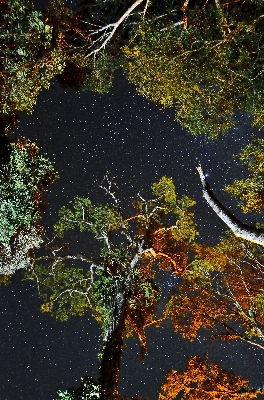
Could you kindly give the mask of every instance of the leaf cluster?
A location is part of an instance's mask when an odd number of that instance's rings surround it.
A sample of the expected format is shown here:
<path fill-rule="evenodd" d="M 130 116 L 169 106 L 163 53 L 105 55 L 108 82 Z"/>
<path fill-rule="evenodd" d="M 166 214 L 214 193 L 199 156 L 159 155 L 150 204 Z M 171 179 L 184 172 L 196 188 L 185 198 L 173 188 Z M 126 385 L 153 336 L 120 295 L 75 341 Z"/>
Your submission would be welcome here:
<path fill-rule="evenodd" d="M 0 196 L 1 198 L 0 211 L 1 216 L 0 221 L 0 242 L 4 243 L 8 243 L 11 237 L 17 232 L 19 228 L 28 227 L 38 221 L 40 217 L 40 211 L 42 204 L 42 198 L 43 186 L 51 183 L 59 176 L 55 170 L 54 167 L 45 154 L 41 154 L 36 143 L 29 141 L 23 137 L 21 137 L 15 141 L 10 143 L 9 159 L 5 163 L 0 166 Z"/>
<path fill-rule="evenodd" d="M 185 195 L 178 199 L 176 193 L 176 189 L 172 179 L 164 176 L 157 182 L 152 185 L 152 191 L 156 198 L 159 207 L 164 211 L 165 215 L 170 213 L 176 215 L 177 221 L 175 225 L 171 227 L 172 236 L 176 241 L 181 242 L 188 240 L 189 242 L 193 241 L 198 234 L 196 230 L 196 225 L 194 221 L 194 214 L 190 210 L 196 203 L 194 200 Z M 157 212 L 157 216 L 159 215 Z"/>
<path fill-rule="evenodd" d="M 9 114 L 14 110 L 24 111 L 30 114 L 36 102 L 37 97 L 40 91 L 44 89 L 48 89 L 50 80 L 57 74 L 62 71 L 65 65 L 60 49 L 55 49 L 51 47 L 52 33 L 52 27 L 45 22 L 41 13 L 33 10 L 32 2 L 28 0 L 22 1 L 12 0 L 8 0 L 6 13 L 4 13 L 1 19 L 3 27 L 0 37 L 1 54 L 0 55 L 1 68 L 0 75 L 0 80 L 2 88 L 2 106 L 1 110 L 5 116 Z"/>
<path fill-rule="evenodd" d="M 120 220 L 117 212 L 107 205 L 92 205 L 91 201 L 87 198 L 75 197 L 74 201 L 70 201 L 68 207 L 64 206 L 61 209 L 58 214 L 59 218 L 58 222 L 54 226 L 54 230 L 57 237 L 64 237 L 65 231 L 78 227 L 81 232 L 86 231 L 90 231 L 97 237 L 108 235 L 112 231 L 117 230 L 120 226 Z"/>
<path fill-rule="evenodd" d="M 79 388 L 75 388 L 69 389 L 65 391 L 59 391 L 58 394 L 58 399 L 56 400 L 96 400 L 100 399 L 101 393 L 101 388 L 99 384 L 93 379 L 89 377 L 83 377 L 85 378 L 81 378 L 81 387 Z"/>
<path fill-rule="evenodd" d="M 226 332 L 219 336 L 224 340 L 240 338 L 247 341 L 252 339 L 251 343 L 254 345 L 259 337 L 263 338 L 263 325 L 264 321 L 262 310 L 263 273 L 260 267 L 263 261 L 263 255 L 256 245 L 252 244 L 247 245 L 240 239 L 233 236 L 227 236 L 215 247 L 198 245 L 194 246 L 194 259 L 184 273 L 182 284 L 177 288 L 167 304 L 165 313 L 172 321 L 175 331 L 192 341 L 196 338 L 199 329 L 204 328 L 215 331 L 221 325 L 225 327 Z"/>
<path fill-rule="evenodd" d="M 66 266 L 64 262 L 57 262 L 55 267 L 53 263 L 48 263 L 48 265 L 38 263 L 34 267 L 34 271 L 30 270 L 26 270 L 24 274 L 24 280 L 29 279 L 33 280 L 37 276 L 39 284 L 39 293 L 43 299 L 44 302 L 41 306 L 41 312 L 48 312 L 62 322 L 67 320 L 71 316 L 83 316 L 87 311 L 90 305 L 89 302 L 88 294 L 90 286 L 90 274 L 81 268 L 70 266 Z"/>
<path fill-rule="evenodd" d="M 261 14 L 263 11 L 260 6 L 258 18 L 245 20 L 244 15 L 238 20 L 224 9 L 217 10 L 214 5 L 191 11 L 187 16 L 187 27 L 182 24 L 163 27 L 162 21 L 144 21 L 138 26 L 137 35 L 132 38 L 129 44 L 123 47 L 123 51 L 127 59 L 123 66 L 127 74 L 128 80 L 136 85 L 138 91 L 148 99 L 164 107 L 174 107 L 176 119 L 193 134 L 205 133 L 211 137 L 217 137 L 219 133 L 225 133 L 236 124 L 234 112 L 238 109 L 245 110 L 254 118 L 253 123 L 261 127 L 263 123 L 262 102 L 263 86 L 262 71 L 263 49 L 263 38 L 257 26 L 262 20 Z"/>
<path fill-rule="evenodd" d="M 243 212 L 253 212 L 263 213 L 264 209 L 264 140 L 260 138 L 253 138 L 252 140 L 237 157 L 241 162 L 247 166 L 250 175 L 246 178 L 241 180 L 235 180 L 233 183 L 226 186 L 225 190 L 239 200 L 239 204 Z"/>
<path fill-rule="evenodd" d="M 93 314 L 95 318 L 102 328 L 102 332 L 106 331 L 113 321 L 115 317 L 115 303 L 116 297 L 118 293 L 118 288 L 116 284 L 116 280 L 111 276 L 108 275 L 103 272 L 99 272 L 97 280 L 93 284 L 91 290 L 91 302 L 92 306 Z"/>
<path fill-rule="evenodd" d="M 167 373 L 164 383 L 162 385 L 158 400 L 174 400 L 180 392 L 183 400 L 205 400 L 248 400 L 257 397 L 257 391 L 249 389 L 248 382 L 243 376 L 235 376 L 232 372 L 228 372 L 215 363 L 208 363 L 208 357 L 207 355 L 200 359 L 196 356 L 190 358 L 185 371 L 180 373 L 175 370 Z"/>

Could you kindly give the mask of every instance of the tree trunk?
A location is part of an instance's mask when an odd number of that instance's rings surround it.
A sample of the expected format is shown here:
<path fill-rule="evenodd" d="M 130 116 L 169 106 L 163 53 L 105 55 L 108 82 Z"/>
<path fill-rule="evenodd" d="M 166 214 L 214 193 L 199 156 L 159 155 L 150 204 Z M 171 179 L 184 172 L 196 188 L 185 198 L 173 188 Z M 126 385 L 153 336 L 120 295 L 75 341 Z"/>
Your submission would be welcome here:
<path fill-rule="evenodd" d="M 101 400 L 109 400 L 116 399 L 117 394 L 117 388 L 121 358 L 123 350 L 123 336 L 125 325 L 125 320 L 127 309 L 127 300 L 125 294 L 117 294 L 115 300 L 115 307 L 114 318 L 105 335 L 104 344 L 103 356 L 100 368 L 100 376 L 99 383 L 101 384 L 102 392 Z"/>
<path fill-rule="evenodd" d="M 264 230 L 251 227 L 242 223 L 231 214 L 214 195 L 204 175 L 201 165 L 200 164 L 197 168 L 199 173 L 202 185 L 203 196 L 209 205 L 223 221 L 233 232 L 236 236 L 244 239 L 264 246 Z"/>

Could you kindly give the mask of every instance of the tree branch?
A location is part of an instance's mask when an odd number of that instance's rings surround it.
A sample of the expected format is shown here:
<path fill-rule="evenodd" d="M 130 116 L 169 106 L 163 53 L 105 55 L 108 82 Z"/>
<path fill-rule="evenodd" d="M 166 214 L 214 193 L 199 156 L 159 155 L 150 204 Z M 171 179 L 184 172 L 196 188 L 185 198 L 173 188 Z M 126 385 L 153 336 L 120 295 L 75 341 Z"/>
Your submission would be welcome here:
<path fill-rule="evenodd" d="M 264 246 L 264 230 L 255 228 L 249 226 L 244 224 L 233 216 L 222 204 L 215 196 L 212 191 L 206 179 L 200 164 L 197 168 L 200 178 L 202 185 L 203 196 L 208 204 L 223 221 L 233 232 L 236 236 L 241 238 Z"/>
<path fill-rule="evenodd" d="M 96 49 L 92 51 L 83 58 L 85 59 L 90 56 L 97 53 L 98 52 L 103 48 L 105 47 L 107 43 L 112 37 L 117 29 L 122 23 L 131 13 L 137 6 L 143 2 L 143 0 L 136 0 L 132 5 L 121 17 L 116 23 L 107 25 L 106 27 L 100 29 L 102 30 L 106 30 L 110 27 L 113 27 L 112 31 L 111 31 L 107 37 L 100 46 Z"/>
<path fill-rule="evenodd" d="M 219 0 L 215 0 L 215 4 L 218 10 L 219 9 L 221 8 L 220 1 Z"/>

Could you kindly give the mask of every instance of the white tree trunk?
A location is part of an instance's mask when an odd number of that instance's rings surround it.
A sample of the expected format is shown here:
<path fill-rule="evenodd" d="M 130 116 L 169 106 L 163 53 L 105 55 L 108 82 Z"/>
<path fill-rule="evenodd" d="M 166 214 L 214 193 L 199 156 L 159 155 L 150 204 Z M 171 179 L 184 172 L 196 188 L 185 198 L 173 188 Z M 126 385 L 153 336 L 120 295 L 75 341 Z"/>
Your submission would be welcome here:
<path fill-rule="evenodd" d="M 264 230 L 255 228 L 249 226 L 244 224 L 235 218 L 217 199 L 214 195 L 204 175 L 201 165 L 197 167 L 202 184 L 203 196 L 209 205 L 223 221 L 233 232 L 236 236 L 244 239 L 264 246 Z"/>

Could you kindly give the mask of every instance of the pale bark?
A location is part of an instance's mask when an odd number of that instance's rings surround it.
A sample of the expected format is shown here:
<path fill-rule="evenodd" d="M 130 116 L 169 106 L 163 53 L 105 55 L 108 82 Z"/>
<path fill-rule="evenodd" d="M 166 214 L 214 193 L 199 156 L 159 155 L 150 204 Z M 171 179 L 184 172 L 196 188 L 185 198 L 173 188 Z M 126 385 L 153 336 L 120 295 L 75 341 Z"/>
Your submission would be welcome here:
<path fill-rule="evenodd" d="M 43 240 L 40 231 L 35 227 L 33 226 L 26 229 L 20 231 L 18 235 L 14 238 L 12 242 L 3 244 L 0 243 L 0 274 L 5 275 L 10 275 L 14 273 L 19 269 L 24 269 L 28 268 L 31 264 L 31 260 L 30 253 L 35 249 L 39 249 Z"/>
<path fill-rule="evenodd" d="M 85 59 L 90 56 L 94 54 L 95 54 L 105 47 L 108 42 L 112 38 L 114 34 L 117 29 L 132 12 L 135 8 L 143 2 L 143 0 L 136 0 L 131 6 L 120 18 L 117 22 L 110 24 L 99 29 L 91 32 L 91 34 L 102 32 L 104 31 L 104 33 L 102 37 L 107 36 L 105 40 L 103 42 L 97 49 L 93 50 L 83 58 Z M 109 28 L 113 29 L 108 33 L 107 32 Z M 148 0 L 145 8 L 146 9 L 148 2 Z"/>
<path fill-rule="evenodd" d="M 219 0 L 215 0 L 216 7 L 219 9 L 221 8 L 220 1 Z"/>
<path fill-rule="evenodd" d="M 202 185 L 203 195 L 208 204 L 223 221 L 233 232 L 236 236 L 241 238 L 264 246 L 264 230 L 255 228 L 244 224 L 232 215 L 222 204 L 215 196 L 208 183 L 203 172 L 201 165 L 197 167 L 201 181 Z"/>

